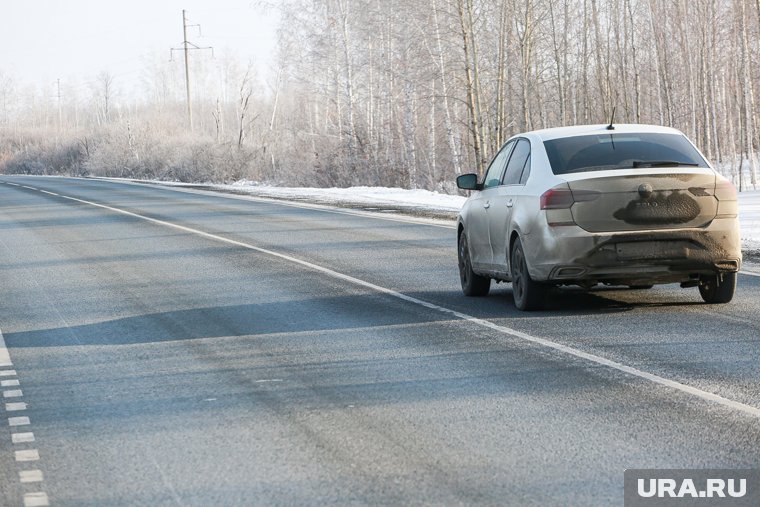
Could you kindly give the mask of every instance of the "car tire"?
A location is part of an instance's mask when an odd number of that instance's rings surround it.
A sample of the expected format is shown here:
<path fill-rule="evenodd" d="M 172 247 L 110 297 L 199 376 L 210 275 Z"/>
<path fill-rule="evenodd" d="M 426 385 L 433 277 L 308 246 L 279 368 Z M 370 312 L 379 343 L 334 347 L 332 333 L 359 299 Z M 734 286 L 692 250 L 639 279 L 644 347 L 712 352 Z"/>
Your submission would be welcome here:
<path fill-rule="evenodd" d="M 483 276 L 478 274 L 473 271 L 468 246 L 467 238 L 463 231 L 459 238 L 458 259 L 461 285 L 463 292 L 466 296 L 473 297 L 483 297 L 488 295 L 490 289 L 491 281 L 489 277 Z"/>
<path fill-rule="evenodd" d="M 520 239 L 517 238 L 512 248 L 510 261 L 513 294 L 515 305 L 519 310 L 528 311 L 541 309 L 544 305 L 544 300 L 548 290 L 548 286 L 538 283 L 531 278 L 528 270 L 524 252 Z"/>
<path fill-rule="evenodd" d="M 737 273 L 725 273 L 721 276 L 717 275 L 707 277 L 703 277 L 699 286 L 699 291 L 701 296 L 706 303 L 715 304 L 723 304 L 731 301 L 734 294 L 737 282 Z"/>

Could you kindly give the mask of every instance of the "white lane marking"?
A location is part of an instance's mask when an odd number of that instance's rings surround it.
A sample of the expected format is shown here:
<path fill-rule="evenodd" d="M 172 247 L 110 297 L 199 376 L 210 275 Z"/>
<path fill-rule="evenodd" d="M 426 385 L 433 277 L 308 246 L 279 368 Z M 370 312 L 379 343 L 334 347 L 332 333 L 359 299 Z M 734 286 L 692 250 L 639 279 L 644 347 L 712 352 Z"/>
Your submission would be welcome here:
<path fill-rule="evenodd" d="M 421 306 L 458 319 L 548 348 L 594 363 L 671 388 L 707 401 L 716 403 L 724 406 L 760 418 L 760 408 L 746 404 L 663 377 L 593 354 L 543 338 L 530 335 L 507 326 L 499 325 L 486 320 L 425 301 L 333 270 L 310 262 L 240 241 L 227 238 L 192 228 L 153 218 L 110 206 L 67 196 L 60 196 L 66 199 L 97 207 L 210 239 L 254 251 L 311 269 L 336 279 L 345 281 L 416 305 Z"/>
<path fill-rule="evenodd" d="M 32 190 L 38 190 L 37 188 L 25 185 L 21 185 L 21 187 Z"/>
<path fill-rule="evenodd" d="M 4 182 L 6 183 L 13 186 L 19 187 L 21 185 L 14 183 L 8 182 Z"/>
<path fill-rule="evenodd" d="M 19 479 L 21 483 L 31 483 L 40 482 L 44 480 L 42 471 L 34 469 L 36 470 L 23 470 L 19 472 Z"/>
<path fill-rule="evenodd" d="M 167 185 L 159 182 L 141 181 L 124 181 L 118 178 L 98 177 L 71 179 L 91 179 L 102 180 L 126 185 L 158 187 L 170 191 L 213 196 L 248 201 L 256 201 L 296 208 L 309 209 L 337 214 L 351 215 L 389 221 L 431 226 L 440 228 L 457 229 L 456 220 L 450 220 L 451 224 L 441 223 L 450 221 L 443 219 L 431 219 L 410 217 L 398 214 L 392 215 L 376 212 L 341 208 L 335 205 L 300 202 L 248 194 L 236 194 L 225 192 L 221 190 L 205 190 L 191 187 Z M 760 273 L 743 270 L 739 273 L 751 276 L 760 277 Z M 449 210 L 454 214 L 458 211 Z M 383 207 L 380 203 L 376 207 Z M 393 206 L 389 202 L 387 206 Z"/>
<path fill-rule="evenodd" d="M 283 379 L 262 379 L 260 380 L 256 380 L 255 383 L 272 383 L 283 382 Z"/>
<path fill-rule="evenodd" d="M 23 501 L 25 507 L 49 506 L 49 498 L 44 491 L 24 494 Z M 15 460 L 20 463 L 32 462 L 40 459 L 38 449 L 25 449 L 14 452 Z M 21 483 L 35 483 L 42 482 L 42 472 L 38 470 L 19 471 L 19 479 Z M 30 443 L 36 441 L 33 432 L 11 432 L 12 444 Z M 0 331 L 0 367 L 13 366 L 1 330 Z M 8 417 L 8 423 L 10 427 L 30 426 L 30 419 L 26 416 Z M 10 402 L 5 404 L 6 411 L 9 412 L 26 410 L 27 406 L 25 402 Z M 3 390 L 3 398 L 15 398 L 24 396 L 21 389 Z M 5 379 L 0 382 L 0 387 L 12 387 L 21 385 L 18 379 Z M 0 370 L 0 377 L 17 376 L 17 372 L 12 368 L 11 370 Z"/>
<path fill-rule="evenodd" d="M 28 449 L 26 450 L 15 451 L 15 458 L 17 462 L 37 461 L 40 459 L 39 455 L 38 450 L 34 449 Z"/>
<path fill-rule="evenodd" d="M 456 229 L 455 219 L 450 220 L 434 218 L 411 217 L 402 215 L 400 210 L 396 213 L 391 214 L 346 208 L 342 208 L 336 205 L 302 202 L 248 194 L 239 194 L 226 192 L 222 190 L 207 190 L 183 186 L 166 185 L 159 182 L 141 181 L 125 181 L 117 178 L 97 177 L 90 178 L 71 178 L 75 179 L 89 179 L 102 180 L 125 185 L 159 188 L 164 190 L 246 201 L 256 201 L 288 207 L 315 210 L 330 213 L 356 216 L 394 222 L 399 222 L 450 229 Z M 402 203 L 368 204 L 356 203 L 372 207 L 394 206 Z M 456 210 L 447 210 L 454 214 L 459 212 Z"/>
<path fill-rule="evenodd" d="M 16 444 L 19 443 L 27 443 L 35 441 L 34 432 L 25 432 L 23 433 L 14 433 L 10 436 L 12 436 L 12 443 Z"/>
<path fill-rule="evenodd" d="M 46 493 L 42 492 L 26 493 L 23 498 L 24 503 L 24 507 L 46 507 L 50 505 L 48 497 Z"/>
<path fill-rule="evenodd" d="M 400 210 L 395 214 L 386 214 L 377 212 L 339 208 L 337 206 L 323 205 L 312 203 L 305 203 L 286 201 L 279 199 L 252 195 L 246 196 L 242 196 L 234 194 L 228 194 L 222 191 L 206 191 L 194 189 L 182 189 L 183 191 L 192 190 L 196 193 L 211 194 L 215 196 L 232 197 L 238 198 L 243 197 L 248 197 L 244 200 L 258 201 L 288 207 L 314 210 L 329 213 L 362 217 L 387 221 L 429 226 L 448 229 L 456 229 L 456 224 L 437 223 L 444 222 L 446 219 L 424 219 L 402 216 Z M 176 191 L 180 189 L 173 187 L 162 187 Z M 394 206 L 394 204 L 388 203 L 387 206 Z M 377 204 L 376 207 L 382 207 L 382 204 Z M 458 213 L 452 210 L 451 213 Z M 367 204 L 368 207 L 373 205 Z"/>
<path fill-rule="evenodd" d="M 456 229 L 456 223 L 446 224 L 444 219 L 429 219 L 409 217 L 400 215 L 388 215 L 381 213 L 368 211 L 345 209 L 325 204 L 296 202 L 247 194 L 232 194 L 217 190 L 204 190 L 191 187 L 164 185 L 157 182 L 123 181 L 117 178 L 95 177 L 91 178 L 70 178 L 74 179 L 92 179 L 108 181 L 126 185 L 158 187 L 165 190 L 234 199 L 248 201 L 258 201 L 288 207 L 316 210 L 328 213 L 350 215 L 381 220 L 431 226 L 441 228 Z M 760 273 L 744 270 L 738 272 L 749 276 L 760 277 Z M 56 193 L 40 190 L 49 194 L 69 198 Z M 10 182 L 3 182 L 10 185 L 21 186 Z"/>
<path fill-rule="evenodd" d="M 1 329 L 0 331 L 0 367 L 8 367 L 13 366 L 9 353 L 7 349 L 5 341 Z M 14 376 L 16 371 L 11 370 L 9 371 L 13 371 Z"/>

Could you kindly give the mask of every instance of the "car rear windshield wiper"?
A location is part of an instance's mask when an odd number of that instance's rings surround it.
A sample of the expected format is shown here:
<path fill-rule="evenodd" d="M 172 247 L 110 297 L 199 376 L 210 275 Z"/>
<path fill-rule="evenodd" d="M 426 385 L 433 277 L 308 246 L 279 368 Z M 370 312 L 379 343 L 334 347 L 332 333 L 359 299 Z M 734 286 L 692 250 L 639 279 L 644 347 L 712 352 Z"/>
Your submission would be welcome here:
<path fill-rule="evenodd" d="M 684 166 L 695 167 L 699 167 L 699 164 L 695 163 L 674 161 L 667 160 L 663 160 L 645 161 L 637 160 L 632 163 L 632 168 L 651 167 L 675 167 Z"/>

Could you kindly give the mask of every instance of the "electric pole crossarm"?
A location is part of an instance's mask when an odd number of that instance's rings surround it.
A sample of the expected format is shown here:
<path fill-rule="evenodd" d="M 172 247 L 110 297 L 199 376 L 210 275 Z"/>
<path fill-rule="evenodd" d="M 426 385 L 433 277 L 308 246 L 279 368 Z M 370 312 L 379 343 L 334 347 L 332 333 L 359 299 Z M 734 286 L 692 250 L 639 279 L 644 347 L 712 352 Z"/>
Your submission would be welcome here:
<path fill-rule="evenodd" d="M 183 42 L 181 48 L 170 48 L 170 61 L 174 51 L 183 51 L 184 55 L 185 72 L 187 103 L 188 126 L 192 132 L 193 126 L 191 100 L 190 76 L 189 69 L 189 51 L 194 50 L 211 50 L 213 55 L 213 47 L 200 47 L 188 40 L 187 35 L 187 27 L 197 27 L 200 35 L 200 25 L 196 24 L 192 25 L 187 25 L 187 18 L 185 9 L 182 11 L 183 33 Z"/>
<path fill-rule="evenodd" d="M 188 41 L 188 50 L 212 50 L 213 52 L 213 47 L 211 46 L 204 47 L 200 47 L 191 42 Z M 183 51 L 186 49 L 183 47 L 177 47 L 173 48 L 170 48 L 170 51 Z"/>

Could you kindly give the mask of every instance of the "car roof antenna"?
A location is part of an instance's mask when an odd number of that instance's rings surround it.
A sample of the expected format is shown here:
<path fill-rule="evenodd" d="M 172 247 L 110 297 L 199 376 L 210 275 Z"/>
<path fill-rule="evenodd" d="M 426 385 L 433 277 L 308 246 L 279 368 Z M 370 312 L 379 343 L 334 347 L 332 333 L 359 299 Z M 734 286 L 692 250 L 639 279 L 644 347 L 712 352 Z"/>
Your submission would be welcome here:
<path fill-rule="evenodd" d="M 615 128 L 613 124 L 616 108 L 617 107 L 613 106 L 612 112 L 609 125 L 605 128 L 608 130 L 614 130 Z"/>

